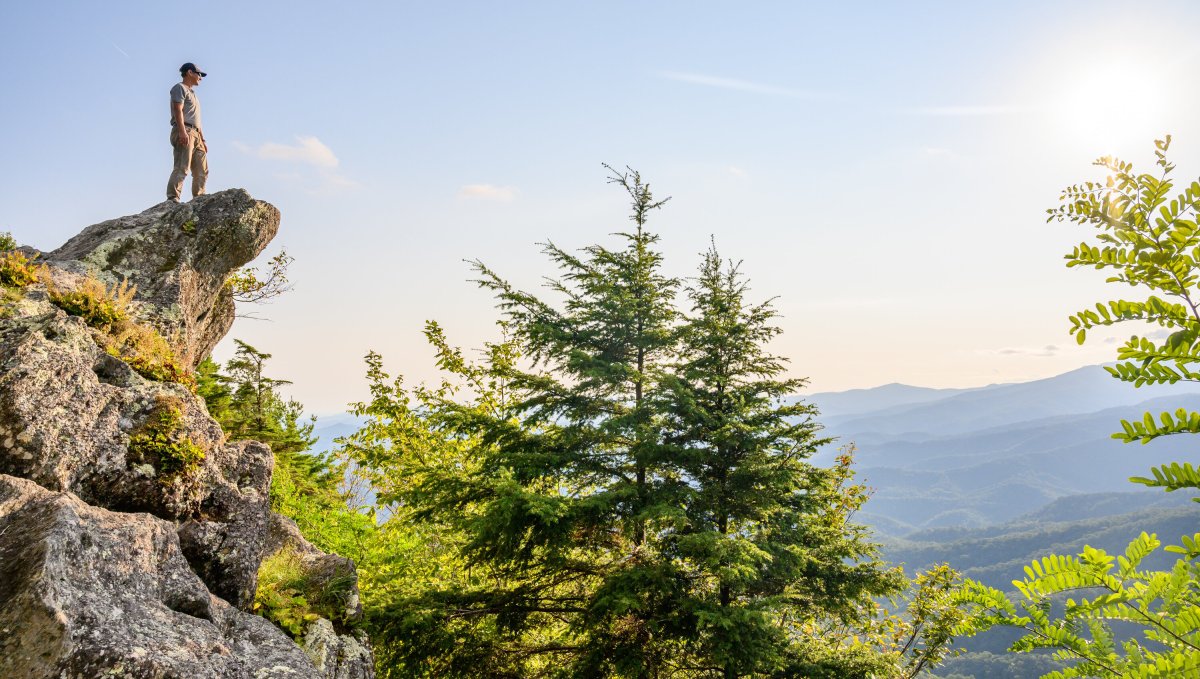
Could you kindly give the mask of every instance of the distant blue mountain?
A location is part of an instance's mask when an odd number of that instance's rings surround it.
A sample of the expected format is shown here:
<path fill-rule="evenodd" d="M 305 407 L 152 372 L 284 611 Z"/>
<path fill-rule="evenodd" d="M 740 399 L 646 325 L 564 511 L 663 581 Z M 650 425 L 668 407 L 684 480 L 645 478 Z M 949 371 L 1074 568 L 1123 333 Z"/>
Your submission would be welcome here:
<path fill-rule="evenodd" d="M 883 535 L 904 536 L 919 530 L 941 527 L 979 528 L 1001 523 L 1042 508 L 1058 500 L 1083 493 L 1130 491 L 1129 476 L 1146 474 L 1150 467 L 1169 461 L 1192 458 L 1182 438 L 1166 438 L 1144 446 L 1127 446 L 1111 438 L 1121 419 L 1140 419 L 1144 411 L 1159 412 L 1183 407 L 1200 412 L 1200 386 L 1191 383 L 1138 389 L 1113 378 L 1098 365 L 1027 383 L 994 385 L 972 390 L 935 390 L 892 385 L 866 390 L 814 395 L 808 400 L 831 409 L 817 419 L 839 440 L 818 454 L 817 463 L 829 462 L 839 445 L 855 443 L 858 474 L 875 492 L 858 517 Z"/>
<path fill-rule="evenodd" d="M 313 447 L 314 452 L 325 452 L 335 448 L 334 439 L 352 434 L 359 429 L 366 420 L 347 413 L 318 416 L 317 423 L 313 433 L 319 438 L 317 442 Z"/>
<path fill-rule="evenodd" d="M 892 383 L 877 387 L 836 392 L 822 392 L 805 396 L 804 400 L 817 406 L 823 421 L 847 415 L 858 416 L 899 406 L 907 406 L 931 402 L 968 392 L 991 388 L 987 387 L 968 389 L 938 389 L 912 386 L 896 383 Z"/>
<path fill-rule="evenodd" d="M 1084 414 L 1137 403 L 1154 397 L 1184 394 L 1200 394 L 1200 384 L 1182 383 L 1137 389 L 1112 377 L 1099 366 L 1088 366 L 1053 377 L 1024 383 L 1004 384 L 967 390 L 920 390 L 902 385 L 887 385 L 870 390 L 843 392 L 835 399 L 833 394 L 815 394 L 809 400 L 815 403 L 832 403 L 835 409 L 819 417 L 829 433 L 858 443 L 891 441 L 900 438 L 917 441 L 949 434 L 965 433 L 1053 416 Z M 883 409 L 873 409 L 873 403 L 896 401 Z M 942 397 L 934 397 L 937 392 L 951 392 Z M 862 410 L 853 410 L 854 404 L 861 404 Z M 914 398 L 906 402 L 901 399 L 906 396 Z"/>
<path fill-rule="evenodd" d="M 1044 380 L 963 390 L 933 390 L 893 384 L 873 389 L 808 396 L 823 411 L 818 420 L 841 441 L 818 454 L 817 463 L 829 461 L 839 445 L 855 443 L 858 474 L 875 492 L 855 518 L 873 528 L 888 561 L 904 565 L 909 574 L 944 561 L 967 576 L 1006 590 L 1031 560 L 1052 553 L 1077 553 L 1085 544 L 1119 554 L 1139 532 L 1157 533 L 1168 544 L 1200 527 L 1200 507 L 1187 492 L 1165 493 L 1131 484 L 1126 477 L 1146 474 L 1151 466 L 1170 461 L 1196 461 L 1194 437 L 1166 437 L 1145 445 L 1127 445 L 1111 438 L 1121 419 L 1139 419 L 1145 411 L 1200 410 L 1200 385 L 1188 383 L 1134 389 L 1095 365 Z M 1016 679 L 1044 674 L 1056 667 L 1045 655 L 1004 653 L 1015 639 L 1013 630 L 997 629 L 963 643 L 967 654 L 945 661 L 937 676 Z M 1159 549 L 1142 563 L 1145 568 L 1168 568 L 1175 555 Z"/>

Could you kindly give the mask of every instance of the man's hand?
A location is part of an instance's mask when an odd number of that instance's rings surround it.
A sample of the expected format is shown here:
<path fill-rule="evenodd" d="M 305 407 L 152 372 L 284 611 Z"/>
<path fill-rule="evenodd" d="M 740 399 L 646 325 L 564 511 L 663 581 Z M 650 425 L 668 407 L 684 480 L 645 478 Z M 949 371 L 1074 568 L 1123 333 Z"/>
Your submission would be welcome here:
<path fill-rule="evenodd" d="M 190 140 L 188 131 L 186 127 L 178 128 L 177 135 L 177 139 L 178 145 L 183 146 L 187 146 Z"/>

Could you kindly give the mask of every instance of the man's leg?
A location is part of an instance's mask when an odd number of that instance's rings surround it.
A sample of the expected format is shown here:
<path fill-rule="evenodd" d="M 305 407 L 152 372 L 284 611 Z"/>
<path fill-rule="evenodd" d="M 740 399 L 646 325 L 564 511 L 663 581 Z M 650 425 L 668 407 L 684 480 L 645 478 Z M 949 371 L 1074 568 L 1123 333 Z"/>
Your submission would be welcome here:
<path fill-rule="evenodd" d="M 204 195 L 208 171 L 206 144 L 200 137 L 198 132 L 192 130 L 192 151 L 190 164 L 192 175 L 192 193 L 193 197 Z"/>
<path fill-rule="evenodd" d="M 173 169 L 167 185 L 167 196 L 168 200 L 178 201 L 183 189 L 183 185 L 191 160 L 193 148 L 189 134 L 188 144 L 179 145 L 174 127 L 171 132 L 171 141 L 173 152 Z"/>

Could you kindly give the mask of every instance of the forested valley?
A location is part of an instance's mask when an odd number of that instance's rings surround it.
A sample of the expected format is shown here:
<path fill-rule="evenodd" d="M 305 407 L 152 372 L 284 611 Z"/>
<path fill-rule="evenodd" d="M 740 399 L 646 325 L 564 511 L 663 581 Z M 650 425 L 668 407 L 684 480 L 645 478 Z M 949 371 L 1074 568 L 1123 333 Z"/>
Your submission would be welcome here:
<path fill-rule="evenodd" d="M 359 624 L 371 640 L 380 677 L 1119 677 L 1200 676 L 1200 536 L 1193 502 L 1200 478 L 1190 461 L 1139 464 L 1139 445 L 1121 449 L 1154 495 L 1095 496 L 990 527 L 871 530 L 872 489 L 856 476 L 855 441 L 831 439 L 785 359 L 769 352 L 778 329 L 771 296 L 803 292 L 752 290 L 747 265 L 713 245 L 686 280 L 665 276 L 652 217 L 669 206 L 636 171 L 608 169 L 610 185 L 630 198 L 627 227 L 577 252 L 543 243 L 548 284 L 542 293 L 518 289 L 505 280 L 503 262 L 473 260 L 474 284 L 496 300 L 496 342 L 463 349 L 431 318 L 424 331 L 444 378 L 435 384 L 409 384 L 384 368 L 405 358 L 367 354 L 363 368 L 371 398 L 350 407 L 358 428 L 317 450 L 314 425 L 271 368 L 269 349 L 238 342 L 236 356 L 222 366 L 207 360 L 196 374 L 197 390 L 229 436 L 267 442 L 276 457 L 269 501 L 315 545 L 356 563 L 364 616 Z M 1098 304 L 1070 315 L 1070 331 L 1082 344 L 1092 328 L 1147 320 L 1170 332 L 1129 339 L 1106 370 L 1130 389 L 1199 380 L 1200 182 L 1174 183 L 1167 139 L 1156 143 L 1158 168 L 1144 175 L 1116 158 L 1098 160 L 1108 177 L 1067 188 L 1049 220 L 1095 229 L 1067 258 L 1067 266 L 1106 270 L 1110 280 L 1147 296 Z M 332 609 L 293 566 L 297 555 L 280 552 L 263 562 L 254 608 L 292 635 Z M 1200 413 L 1168 408 L 1107 426 L 1125 443 L 1200 432 Z M 1086 473 L 1125 479 L 1122 470 L 1101 468 Z"/>

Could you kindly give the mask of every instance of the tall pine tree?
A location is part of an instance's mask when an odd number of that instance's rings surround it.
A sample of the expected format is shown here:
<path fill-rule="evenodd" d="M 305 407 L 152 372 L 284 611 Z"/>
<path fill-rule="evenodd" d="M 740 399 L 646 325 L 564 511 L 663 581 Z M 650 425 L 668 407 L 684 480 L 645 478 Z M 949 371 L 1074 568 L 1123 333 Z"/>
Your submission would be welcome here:
<path fill-rule="evenodd" d="M 504 587 L 477 594 L 476 605 L 506 633 L 508 646 L 497 647 L 496 658 L 521 658 L 512 671 L 528 676 L 565 671 L 578 676 L 656 676 L 667 654 L 661 642 L 678 636 L 668 631 L 682 612 L 669 605 L 683 580 L 657 551 L 658 536 L 680 517 L 677 483 L 662 457 L 662 425 L 657 396 L 663 368 L 674 350 L 675 297 L 679 282 L 662 274 L 656 236 L 646 228 L 649 213 L 662 206 L 636 172 L 612 173 L 611 181 L 625 190 L 631 199 L 633 228 L 619 234 L 624 247 L 590 246 L 577 255 L 549 243 L 544 250 L 561 272 L 550 285 L 565 300 L 559 307 L 515 288 L 482 263 L 476 263 L 481 286 L 495 292 L 507 326 L 528 367 L 509 366 L 504 379 L 515 401 L 503 418 L 460 407 L 450 421 L 460 434 L 478 442 L 479 468 L 472 476 L 442 478 L 435 493 L 445 501 L 439 509 L 462 513 L 469 538 L 465 551 L 469 561 L 492 570 Z"/>
<path fill-rule="evenodd" d="M 734 263 L 724 262 L 714 248 L 707 252 L 689 294 L 692 310 L 680 333 L 680 360 L 664 392 L 670 455 L 685 482 L 686 523 L 664 540 L 666 553 L 683 565 L 690 587 L 677 606 L 695 612 L 696 628 L 687 631 L 686 658 L 681 665 L 704 676 L 794 676 L 798 667 L 807 667 L 801 675 L 824 671 L 836 676 L 854 676 L 859 659 L 840 663 L 834 653 L 817 660 L 804 646 L 802 623 L 830 618 L 859 619 L 873 597 L 895 593 L 903 581 L 878 563 L 862 529 L 846 523 L 855 498 L 843 485 L 848 480 L 846 463 L 828 470 L 807 461 L 828 439 L 820 437 L 814 407 L 794 399 L 806 380 L 782 378 L 785 360 L 767 353 L 766 344 L 780 333 L 770 301 L 753 305 L 746 300 L 747 284 Z"/>

